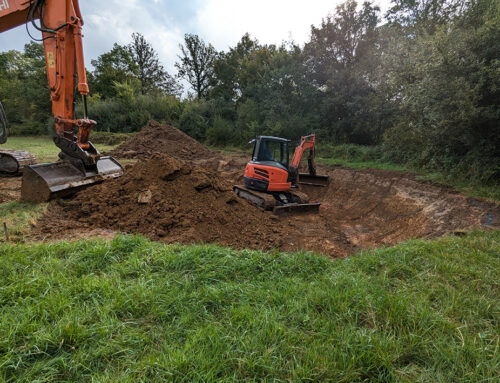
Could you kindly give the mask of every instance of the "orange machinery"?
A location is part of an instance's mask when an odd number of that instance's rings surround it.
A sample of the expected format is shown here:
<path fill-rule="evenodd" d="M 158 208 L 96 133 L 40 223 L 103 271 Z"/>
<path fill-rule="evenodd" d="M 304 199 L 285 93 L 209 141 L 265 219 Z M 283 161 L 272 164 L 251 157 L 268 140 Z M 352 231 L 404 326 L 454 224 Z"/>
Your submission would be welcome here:
<path fill-rule="evenodd" d="M 315 152 L 315 134 L 307 136 L 303 136 L 296 148 L 291 163 L 289 163 L 289 148 L 290 140 L 278 137 L 260 136 L 253 140 L 254 146 L 252 159 L 246 166 L 244 176 L 244 186 L 236 185 L 232 188 L 237 195 L 248 200 L 257 206 L 266 209 L 272 209 L 275 213 L 280 214 L 287 212 L 303 212 L 318 211 L 320 203 L 308 203 L 308 196 L 298 190 L 299 184 L 318 186 L 328 186 L 328 176 L 320 176 L 316 174 L 316 167 L 314 162 Z M 303 155 L 309 149 L 308 164 L 309 173 L 299 173 L 299 168 Z"/>
<path fill-rule="evenodd" d="M 86 98 L 89 92 L 85 68 L 82 41 L 82 31 L 83 21 L 79 6 L 78 0 L 0 0 L 0 33 L 20 25 L 28 23 L 41 32 L 45 53 L 47 74 L 55 126 L 54 143 L 62 150 L 59 154 L 60 162 L 28 166 L 24 170 L 22 186 L 22 199 L 36 201 L 48 200 L 53 197 L 69 193 L 104 179 L 117 177 L 123 174 L 123 167 L 111 157 L 102 157 L 89 140 L 91 130 L 96 126 L 96 122 L 88 118 Z M 84 110 L 82 118 L 75 117 L 75 87 L 81 96 Z"/>

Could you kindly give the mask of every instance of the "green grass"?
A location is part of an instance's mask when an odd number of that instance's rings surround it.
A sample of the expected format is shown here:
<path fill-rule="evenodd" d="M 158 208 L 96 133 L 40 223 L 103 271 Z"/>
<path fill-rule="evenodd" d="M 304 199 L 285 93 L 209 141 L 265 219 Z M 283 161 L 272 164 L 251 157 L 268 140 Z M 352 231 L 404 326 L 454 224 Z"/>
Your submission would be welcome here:
<path fill-rule="evenodd" d="M 0 204 L 0 242 L 6 242 L 6 237 L 4 231 L 3 223 L 7 224 L 7 229 L 9 237 L 9 242 L 23 242 L 26 234 L 30 231 L 32 225 L 34 225 L 37 219 L 42 215 L 46 208 L 47 204 L 44 203 L 40 204 L 16 201 L 14 202 Z"/>
<path fill-rule="evenodd" d="M 318 164 L 330 166 L 343 166 L 354 169 L 379 169 L 396 171 L 409 172 L 410 170 L 400 165 L 386 162 L 372 161 L 359 161 L 340 158 L 318 158 Z"/>
<path fill-rule="evenodd" d="M 289 254 L 236 251 L 213 246 L 167 246 L 150 242 L 140 237 L 120 236 L 111 242 L 101 241 L 29 245 L 0 245 L 0 379 L 9 382 L 31 382 L 250 381 L 419 382 L 498 382 L 500 378 L 500 235 L 499 231 L 471 233 L 463 237 L 446 237 L 431 242 L 413 241 L 395 247 L 370 251 L 348 259 L 331 261 L 324 257 L 308 253 Z"/>
<path fill-rule="evenodd" d="M 50 137 L 38 137 L 31 136 L 27 137 L 9 137 L 7 143 L 1 146 L 0 149 L 21 150 L 28 151 L 35 155 L 38 163 L 56 161 L 58 158 L 58 154 L 60 151 L 55 145 Z M 104 144 L 96 146 L 100 152 L 104 152 L 112 150 L 117 145 L 105 145 Z"/>

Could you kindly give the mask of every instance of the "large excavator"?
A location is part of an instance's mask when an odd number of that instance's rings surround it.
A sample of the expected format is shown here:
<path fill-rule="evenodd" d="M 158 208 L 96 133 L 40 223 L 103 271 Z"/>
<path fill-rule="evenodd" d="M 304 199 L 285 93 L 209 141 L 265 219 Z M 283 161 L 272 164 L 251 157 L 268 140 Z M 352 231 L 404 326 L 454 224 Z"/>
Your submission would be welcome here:
<path fill-rule="evenodd" d="M 252 159 L 246 166 L 244 176 L 244 185 L 236 185 L 232 188 L 236 194 L 257 206 L 266 210 L 271 210 L 278 215 L 286 215 L 291 213 L 318 212 L 320 203 L 310 203 L 307 195 L 299 191 L 299 184 L 318 186 L 327 186 L 329 181 L 328 176 L 317 175 L 315 161 L 315 134 L 301 137 L 300 141 L 295 150 L 291 163 L 289 163 L 289 148 L 290 140 L 282 138 L 269 136 L 260 136 L 249 142 L 254 144 Z M 299 173 L 299 168 L 303 155 L 309 149 L 308 164 L 308 173 Z"/>
<path fill-rule="evenodd" d="M 120 177 L 123 173 L 123 167 L 111 157 L 103 157 L 89 140 L 91 130 L 97 125 L 96 121 L 88 119 L 87 98 L 89 91 L 84 63 L 82 40 L 82 31 L 83 21 L 80 10 L 78 0 L 0 0 L 0 33 L 23 24 L 30 24 L 41 33 L 44 47 L 48 80 L 55 126 L 54 143 L 61 150 L 58 162 L 24 166 L 20 199 L 38 202 L 65 195 L 105 179 Z M 75 88 L 82 98 L 83 112 L 82 119 L 75 116 Z M 0 143 L 6 142 L 6 127 L 5 114 L 0 111 L 1 119 Z M 10 164 L 17 161 L 19 166 L 18 153 L 10 154 Z"/>

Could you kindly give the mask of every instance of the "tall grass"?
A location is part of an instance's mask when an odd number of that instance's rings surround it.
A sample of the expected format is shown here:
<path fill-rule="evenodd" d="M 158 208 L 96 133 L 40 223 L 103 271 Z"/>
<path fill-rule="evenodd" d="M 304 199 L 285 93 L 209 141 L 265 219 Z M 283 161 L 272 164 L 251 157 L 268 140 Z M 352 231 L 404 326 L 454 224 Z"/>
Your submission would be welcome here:
<path fill-rule="evenodd" d="M 491 232 L 444 238 L 432 242 L 414 241 L 391 248 L 372 251 L 344 260 L 333 260 L 309 253 L 288 254 L 230 250 L 214 246 L 165 246 L 137 237 L 117 237 L 113 242 L 95 241 L 24 246 L 0 245 L 0 379 L 8 382 L 59 381 L 133 382 L 146 381 L 287 381 L 384 382 L 498 382 L 500 367 L 500 232 Z"/>

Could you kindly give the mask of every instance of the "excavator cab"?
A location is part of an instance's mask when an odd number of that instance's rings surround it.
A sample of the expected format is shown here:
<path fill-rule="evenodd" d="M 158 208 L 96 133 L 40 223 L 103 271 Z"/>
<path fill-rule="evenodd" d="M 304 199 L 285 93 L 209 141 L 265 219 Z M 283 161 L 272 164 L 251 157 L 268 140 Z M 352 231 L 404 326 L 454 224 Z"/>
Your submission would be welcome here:
<path fill-rule="evenodd" d="M 260 136 L 249 142 L 254 143 L 252 159 L 247 165 L 245 170 L 244 179 L 245 186 L 251 189 L 265 192 L 280 191 L 289 191 L 291 187 L 289 179 L 289 146 L 290 140 L 269 136 Z"/>

